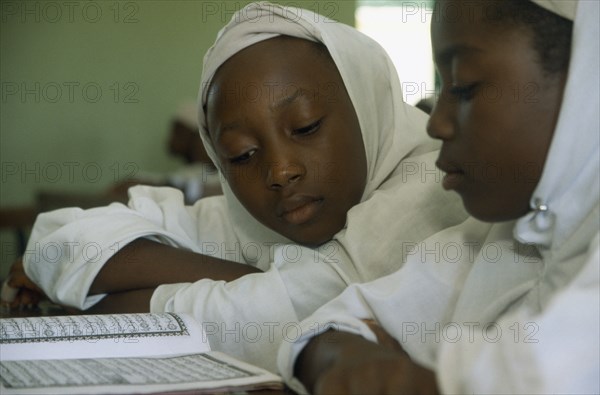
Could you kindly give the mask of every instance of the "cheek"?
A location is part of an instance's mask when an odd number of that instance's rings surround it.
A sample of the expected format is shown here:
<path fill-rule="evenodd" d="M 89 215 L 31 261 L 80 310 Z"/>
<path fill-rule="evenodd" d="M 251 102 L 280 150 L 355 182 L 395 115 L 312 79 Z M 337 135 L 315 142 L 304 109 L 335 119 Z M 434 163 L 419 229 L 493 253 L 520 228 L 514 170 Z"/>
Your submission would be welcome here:
<path fill-rule="evenodd" d="M 343 167 L 333 158 L 329 160 L 322 160 L 316 163 L 313 170 L 314 175 L 313 179 L 320 183 L 329 185 L 332 184 L 337 184 L 341 182 L 341 180 L 345 178 L 344 171 Z"/>
<path fill-rule="evenodd" d="M 494 222 L 515 219 L 526 213 L 531 195 L 540 178 L 543 162 L 539 155 L 545 151 L 535 134 L 537 125 L 528 118 L 529 112 L 521 108 L 505 107 L 507 110 L 502 117 L 494 116 L 498 111 L 491 104 L 486 112 L 479 108 L 478 117 L 474 116 L 462 121 L 463 132 L 461 136 L 464 149 L 462 153 L 469 163 L 466 169 L 470 180 L 469 184 L 461 193 L 467 211 L 478 219 Z"/>
<path fill-rule="evenodd" d="M 478 97 L 476 100 L 460 107 L 457 119 L 457 127 L 459 134 L 462 160 L 468 163 L 471 168 L 487 169 L 493 173 L 497 172 L 505 173 L 505 169 L 510 162 L 518 158 L 523 146 L 521 137 L 522 133 L 522 111 L 512 103 L 489 99 L 485 97 Z"/>
<path fill-rule="evenodd" d="M 367 166 L 366 163 L 366 156 L 362 141 L 358 142 L 347 139 L 345 144 L 336 144 L 328 151 L 329 155 L 322 155 L 319 164 L 318 172 L 319 176 L 318 180 L 326 185 L 331 189 L 335 189 L 335 192 L 343 199 L 354 199 L 357 194 L 361 197 L 366 183 Z"/>
<path fill-rule="evenodd" d="M 355 129 L 348 128 L 349 133 L 352 138 L 347 138 L 345 143 L 335 149 L 335 163 L 338 168 L 339 173 L 343 175 L 342 183 L 347 184 L 347 187 L 355 190 L 360 188 L 360 196 L 365 188 L 367 176 L 367 164 L 366 153 L 360 129 L 357 125 Z"/>
<path fill-rule="evenodd" d="M 251 212 L 259 209 L 264 200 L 260 198 L 261 188 L 263 184 L 260 177 L 260 172 L 252 167 L 248 166 L 231 166 L 223 168 L 225 178 L 232 191 L 243 206 Z"/>

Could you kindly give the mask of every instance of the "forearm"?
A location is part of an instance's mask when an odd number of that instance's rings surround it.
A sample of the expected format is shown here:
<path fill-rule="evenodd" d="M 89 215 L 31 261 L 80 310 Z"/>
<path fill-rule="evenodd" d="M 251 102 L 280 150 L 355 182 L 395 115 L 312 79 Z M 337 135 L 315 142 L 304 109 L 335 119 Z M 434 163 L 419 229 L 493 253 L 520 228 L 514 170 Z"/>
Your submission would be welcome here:
<path fill-rule="evenodd" d="M 224 260 L 165 245 L 145 239 L 137 239 L 124 247 L 107 261 L 92 283 L 89 294 L 112 293 L 144 289 L 153 289 L 162 284 L 186 282 L 193 282 L 205 278 L 216 280 L 232 281 L 247 274 L 261 271 L 252 266 Z"/>

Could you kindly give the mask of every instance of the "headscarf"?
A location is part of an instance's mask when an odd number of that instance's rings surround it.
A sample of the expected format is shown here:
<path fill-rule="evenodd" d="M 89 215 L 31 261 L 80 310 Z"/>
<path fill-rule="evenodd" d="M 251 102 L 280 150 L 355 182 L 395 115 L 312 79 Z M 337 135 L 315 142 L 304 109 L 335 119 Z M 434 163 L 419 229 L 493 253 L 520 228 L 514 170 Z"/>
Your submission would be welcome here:
<path fill-rule="evenodd" d="M 572 21 L 575 19 L 576 12 L 578 1 L 576 0 L 531 0 L 531 1 L 544 8 L 562 17 Z"/>
<path fill-rule="evenodd" d="M 200 132 L 208 153 L 214 163 L 220 163 L 209 135 L 204 110 L 211 81 L 219 67 L 237 52 L 258 42 L 282 35 L 286 35 L 324 44 L 335 62 L 358 117 L 366 151 L 368 177 L 361 203 L 349 212 L 347 225 L 357 224 L 353 229 L 340 231 L 334 238 L 344 244 L 350 237 L 355 243 L 346 243 L 345 252 L 357 260 L 359 255 L 375 252 L 369 250 L 368 239 L 373 239 L 373 231 L 393 233 L 394 229 L 383 229 L 377 221 L 382 217 L 389 220 L 391 215 L 416 208 L 420 199 L 429 200 L 430 214 L 406 213 L 404 222 L 394 226 L 413 230 L 412 240 L 418 241 L 433 233 L 430 224 L 438 222 L 443 227 L 455 224 L 466 217 L 458 199 L 447 196 L 431 181 L 439 181 L 439 172 L 436 173 L 434 162 L 438 144 L 427 138 L 425 131 L 426 115 L 403 102 L 400 82 L 393 64 L 384 50 L 374 41 L 353 28 L 307 10 L 262 2 L 255 2 L 240 10 L 220 32 L 215 43 L 205 55 L 199 95 L 199 118 Z M 223 188 L 237 235 L 241 243 L 259 240 L 284 243 L 290 241 L 262 225 L 246 211 L 223 179 Z M 385 198 L 386 203 L 377 208 L 376 203 L 363 204 L 375 196 L 377 190 L 386 189 L 386 183 L 393 186 L 394 193 L 399 196 L 395 204 L 393 197 Z M 373 267 L 372 273 L 359 273 L 363 280 L 378 277 L 382 272 Z M 351 250 L 358 248 L 360 243 L 367 243 L 365 252 Z M 414 182 L 402 182 L 399 177 L 412 177 Z M 358 226 L 364 227 L 364 232 L 355 232 Z M 426 159 L 418 155 L 432 153 Z M 395 259 L 402 261 L 402 256 L 395 255 Z M 383 244 L 380 249 L 385 251 L 387 245 Z M 409 169 L 419 174 L 408 174 Z M 258 262 L 259 268 L 266 262 Z"/>
<path fill-rule="evenodd" d="M 591 24 L 575 23 L 572 44 L 572 54 L 569 66 L 569 73 L 563 98 L 563 103 L 542 176 L 531 198 L 530 205 L 533 211 L 519 220 L 515 232 L 515 237 L 522 242 L 535 244 L 549 250 L 556 250 L 562 247 L 561 255 L 571 254 L 584 247 L 580 245 L 573 245 L 568 252 L 564 248 L 564 244 L 582 225 L 594 208 L 597 210 L 600 190 L 598 171 L 600 164 L 599 140 L 598 93 L 581 87 L 599 87 L 597 41 L 591 41 L 585 36 L 593 33 Z M 578 1 L 550 1 L 534 0 L 535 3 L 567 19 L 574 20 Z M 592 43 L 596 46 L 595 50 L 589 50 Z M 598 30 L 598 21 L 594 29 Z"/>

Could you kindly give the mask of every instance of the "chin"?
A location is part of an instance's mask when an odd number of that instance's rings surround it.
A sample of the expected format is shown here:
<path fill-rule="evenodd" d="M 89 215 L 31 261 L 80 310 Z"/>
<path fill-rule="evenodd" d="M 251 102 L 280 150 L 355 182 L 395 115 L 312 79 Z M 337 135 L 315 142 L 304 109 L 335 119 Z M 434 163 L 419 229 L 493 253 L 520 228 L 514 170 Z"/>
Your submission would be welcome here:
<path fill-rule="evenodd" d="M 467 212 L 473 217 L 481 221 L 491 223 L 503 222 L 517 219 L 526 214 L 529 210 L 517 210 L 511 209 L 503 205 L 497 206 L 493 204 L 481 204 L 472 202 L 468 202 L 468 200 L 463 198 L 463 203 Z"/>
<path fill-rule="evenodd" d="M 310 248 L 317 248 L 322 245 L 331 240 L 333 238 L 328 238 L 323 240 L 319 239 L 318 240 L 312 239 L 308 240 L 304 239 L 290 239 L 293 241 L 297 243 L 302 246 Z"/>
<path fill-rule="evenodd" d="M 305 247 L 312 248 L 316 248 L 328 242 L 333 239 L 333 238 L 337 232 L 330 235 L 326 235 L 318 237 L 314 235 L 309 235 L 308 237 L 304 237 L 286 236 L 291 240 Z"/>

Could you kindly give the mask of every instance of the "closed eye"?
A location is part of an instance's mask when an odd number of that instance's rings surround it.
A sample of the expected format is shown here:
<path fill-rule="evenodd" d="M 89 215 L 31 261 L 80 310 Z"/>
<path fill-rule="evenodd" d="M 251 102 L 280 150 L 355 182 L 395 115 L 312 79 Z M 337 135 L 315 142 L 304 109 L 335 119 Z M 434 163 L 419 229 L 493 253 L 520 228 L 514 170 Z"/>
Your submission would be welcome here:
<path fill-rule="evenodd" d="M 293 130 L 293 134 L 304 135 L 309 135 L 315 132 L 320 128 L 323 119 L 319 119 L 319 120 L 307 126 L 300 128 L 295 129 Z"/>
<path fill-rule="evenodd" d="M 241 155 L 235 157 L 229 158 L 229 162 L 232 164 L 237 165 L 245 164 L 245 163 L 249 162 L 250 159 L 256 152 L 255 148 Z"/>
<path fill-rule="evenodd" d="M 455 85 L 450 88 L 450 94 L 456 98 L 460 101 L 470 101 L 474 96 L 476 89 L 478 85 L 476 82 L 471 84 L 458 86 Z"/>

